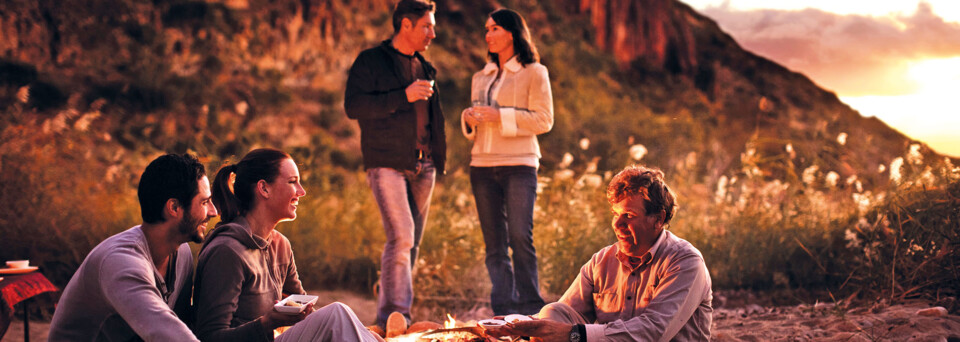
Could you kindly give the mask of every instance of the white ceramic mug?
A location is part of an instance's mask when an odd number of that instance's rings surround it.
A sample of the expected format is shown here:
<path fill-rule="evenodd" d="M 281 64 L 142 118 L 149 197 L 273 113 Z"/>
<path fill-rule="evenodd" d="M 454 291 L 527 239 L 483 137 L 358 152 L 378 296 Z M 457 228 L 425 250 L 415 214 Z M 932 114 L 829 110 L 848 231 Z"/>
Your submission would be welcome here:
<path fill-rule="evenodd" d="M 12 268 L 25 268 L 29 267 L 29 260 L 13 260 L 9 261 L 6 261 L 6 263 L 7 267 Z"/>

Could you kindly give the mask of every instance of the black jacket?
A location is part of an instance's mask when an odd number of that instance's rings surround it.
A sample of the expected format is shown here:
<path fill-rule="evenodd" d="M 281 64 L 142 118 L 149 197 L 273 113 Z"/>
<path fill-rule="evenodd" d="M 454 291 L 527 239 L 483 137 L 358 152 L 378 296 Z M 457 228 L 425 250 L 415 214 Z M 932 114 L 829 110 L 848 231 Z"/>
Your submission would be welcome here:
<path fill-rule="evenodd" d="M 380 45 L 363 51 L 356 59 L 350 70 L 347 82 L 344 104 L 346 114 L 349 118 L 358 120 L 361 131 L 361 147 L 365 169 L 380 167 L 386 167 L 402 170 L 415 170 L 417 161 L 416 144 L 416 115 L 413 104 L 407 101 L 405 90 L 410 83 L 404 81 L 391 53 L 395 53 L 389 39 Z M 438 173 L 443 175 L 446 149 L 444 119 L 440 105 L 438 88 L 434 84 L 434 94 L 429 100 L 431 126 L 431 156 Z M 421 63 L 428 80 L 435 80 L 437 70 L 419 54 L 414 53 Z"/>

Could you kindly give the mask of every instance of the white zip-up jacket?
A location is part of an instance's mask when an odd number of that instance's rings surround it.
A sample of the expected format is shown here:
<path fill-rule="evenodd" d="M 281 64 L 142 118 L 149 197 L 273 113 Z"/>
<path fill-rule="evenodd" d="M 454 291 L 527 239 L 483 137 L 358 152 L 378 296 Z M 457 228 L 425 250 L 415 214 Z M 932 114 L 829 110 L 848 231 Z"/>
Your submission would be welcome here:
<path fill-rule="evenodd" d="M 471 152 L 471 166 L 476 167 L 510 166 L 519 165 L 538 167 L 541 155 L 536 135 L 550 131 L 554 123 L 552 95 L 547 68 L 540 63 L 532 63 L 525 66 L 521 65 L 514 56 L 506 63 L 500 81 L 496 84 L 498 65 L 492 62 L 487 64 L 484 69 L 474 74 L 472 80 L 471 101 L 478 101 L 499 109 L 500 122 L 485 122 L 473 127 L 468 127 L 461 112 L 461 126 L 464 136 L 474 142 Z"/>

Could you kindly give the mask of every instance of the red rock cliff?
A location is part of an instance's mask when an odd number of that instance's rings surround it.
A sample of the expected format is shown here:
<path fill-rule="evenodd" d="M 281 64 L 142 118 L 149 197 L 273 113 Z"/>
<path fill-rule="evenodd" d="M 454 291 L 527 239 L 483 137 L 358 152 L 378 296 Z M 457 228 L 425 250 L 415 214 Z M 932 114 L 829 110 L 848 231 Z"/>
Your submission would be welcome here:
<path fill-rule="evenodd" d="M 676 8 L 683 5 L 674 0 L 579 0 L 579 11 L 588 14 L 595 31 L 595 45 L 613 54 L 619 63 L 625 67 L 639 58 L 646 62 L 677 73 L 688 73 L 697 66 L 696 49 L 692 32 L 682 13 Z"/>

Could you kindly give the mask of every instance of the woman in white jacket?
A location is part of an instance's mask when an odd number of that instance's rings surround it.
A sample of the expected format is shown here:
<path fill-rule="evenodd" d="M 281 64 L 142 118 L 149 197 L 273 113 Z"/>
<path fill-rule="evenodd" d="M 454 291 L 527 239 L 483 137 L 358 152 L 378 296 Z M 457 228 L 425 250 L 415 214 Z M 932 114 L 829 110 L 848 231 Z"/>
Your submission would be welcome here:
<path fill-rule="evenodd" d="M 515 314 L 536 314 L 544 304 L 539 291 L 536 250 L 533 245 L 533 208 L 536 197 L 537 177 L 540 153 L 537 135 L 550 131 L 554 122 L 552 96 L 547 69 L 539 63 L 539 57 L 524 19 L 517 12 L 507 9 L 500 9 L 490 14 L 485 26 L 490 61 L 484 69 L 473 75 L 471 99 L 474 105 L 461 113 L 461 127 L 465 136 L 472 141 L 470 178 L 486 246 L 486 264 L 492 283 L 491 302 L 495 315 Z M 512 266 L 508 246 L 513 252 Z"/>

